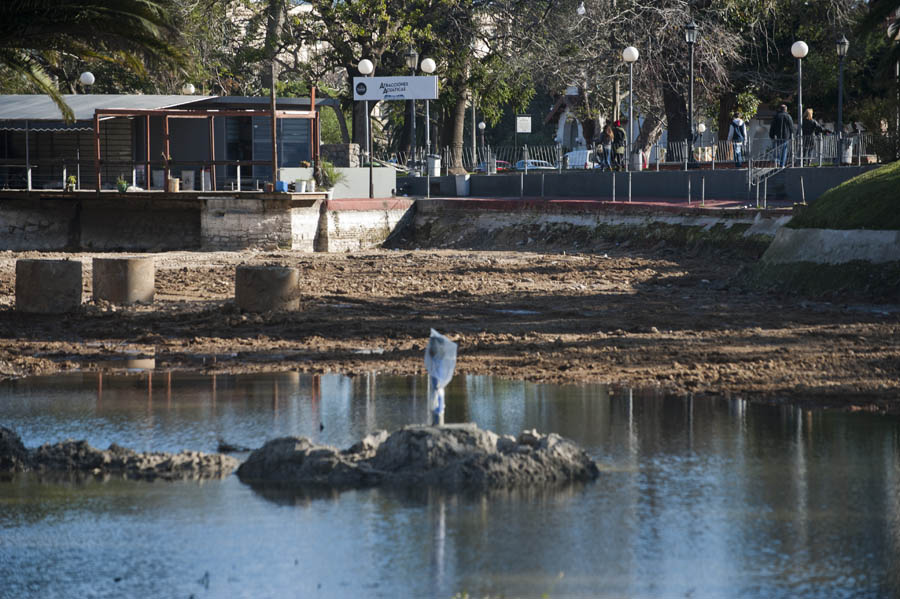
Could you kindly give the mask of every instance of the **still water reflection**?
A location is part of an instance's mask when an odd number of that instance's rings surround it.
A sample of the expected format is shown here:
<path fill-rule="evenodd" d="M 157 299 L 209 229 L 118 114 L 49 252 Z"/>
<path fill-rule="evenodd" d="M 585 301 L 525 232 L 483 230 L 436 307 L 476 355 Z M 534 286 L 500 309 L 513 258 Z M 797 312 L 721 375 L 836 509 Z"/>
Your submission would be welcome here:
<path fill-rule="evenodd" d="M 0 597 L 448 597 L 465 592 L 474 597 L 888 597 L 900 595 L 900 431 L 897 418 L 750 405 L 740 401 L 679 399 L 597 386 L 553 386 L 460 375 L 448 387 L 447 421 L 475 421 L 482 427 L 513 434 L 527 428 L 558 432 L 584 445 L 602 466 L 598 482 L 557 491 L 527 491 L 477 495 L 369 490 L 321 495 L 250 489 L 233 477 L 205 483 L 87 482 L 69 485 L 21 476 L 0 485 Z M 344 448 L 369 431 L 427 421 L 424 378 L 281 374 L 213 377 L 178 373 L 143 372 L 124 375 L 79 374 L 0 382 L 0 423 L 17 431 L 29 447 L 73 437 L 103 448 L 114 442 L 140 450 L 215 450 L 219 439 L 253 448 L 276 436 L 299 435 Z"/>

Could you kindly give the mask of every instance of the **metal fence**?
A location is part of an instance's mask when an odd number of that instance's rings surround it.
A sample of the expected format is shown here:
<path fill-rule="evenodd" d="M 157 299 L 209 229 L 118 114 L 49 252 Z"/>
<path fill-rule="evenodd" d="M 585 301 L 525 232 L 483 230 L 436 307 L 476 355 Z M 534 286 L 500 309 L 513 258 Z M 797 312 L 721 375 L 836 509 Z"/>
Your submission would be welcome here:
<path fill-rule="evenodd" d="M 524 160 L 539 161 L 552 168 L 561 170 L 564 165 L 564 149 L 559 144 L 538 146 L 485 146 L 456 149 L 446 147 L 429 159 L 422 148 L 413 159 L 404 153 L 375 156 L 380 163 L 395 165 L 398 170 L 424 172 L 431 165 L 433 175 L 446 174 L 451 166 L 458 165 L 469 172 L 500 172 L 517 169 L 517 163 Z M 32 162 L 30 168 L 21 160 L 0 160 L 0 189 L 63 189 L 70 177 L 74 177 L 76 189 L 93 189 L 97 183 L 93 159 Z M 859 165 L 876 161 L 872 133 L 865 132 L 844 136 L 841 149 L 836 135 L 803 137 L 801 157 L 800 139 L 796 137 L 790 141 L 788 167 L 851 164 Z M 650 169 L 703 166 L 709 168 L 728 167 L 734 163 L 734 148 L 732 142 L 715 139 L 695 142 L 692 157 L 690 145 L 686 140 L 654 145 L 650 151 L 646 166 Z M 183 172 L 195 172 L 193 189 L 209 189 L 209 171 L 215 166 L 216 188 L 221 189 L 257 190 L 268 178 L 260 178 L 254 167 L 272 168 L 268 161 L 217 161 L 213 163 L 169 163 L 171 177 L 180 177 Z M 104 160 L 101 166 L 101 180 L 103 189 L 114 189 L 120 176 L 129 183 L 147 189 L 164 189 L 162 174 L 165 164 L 152 162 L 149 186 L 145 162 L 116 162 Z M 759 169 L 774 160 L 771 139 L 757 138 L 744 142 L 742 167 L 753 161 Z"/>
<path fill-rule="evenodd" d="M 181 190 L 211 190 L 214 171 L 217 190 L 262 190 L 271 177 L 260 177 L 256 170 L 262 167 L 271 173 L 271 161 L 175 161 L 150 163 L 150 176 L 148 181 L 146 162 L 103 160 L 100 167 L 101 188 L 107 190 L 116 189 L 118 180 L 142 189 L 165 190 L 165 170 L 168 165 L 170 177 L 179 179 Z M 22 160 L 0 160 L 0 189 L 49 190 L 66 189 L 70 181 L 76 190 L 92 190 L 96 188 L 96 168 L 93 159 L 74 161 L 31 161 L 30 167 Z"/>
<path fill-rule="evenodd" d="M 875 161 L 877 158 L 872 151 L 874 137 L 872 133 L 862 132 L 843 137 L 843 148 L 839 156 L 838 138 L 834 135 L 803 136 L 802 141 L 802 157 L 800 149 L 801 138 L 797 137 L 792 138 L 788 149 L 789 167 L 810 166 L 822 166 L 836 164 L 861 164 Z M 734 142 L 715 139 L 711 141 L 696 141 L 693 146 L 693 157 L 687 140 L 671 142 L 667 144 L 664 152 L 660 151 L 663 156 L 662 164 L 677 164 L 698 163 L 709 165 L 714 169 L 717 164 L 734 163 Z M 742 164 L 746 165 L 749 160 L 757 161 L 774 160 L 774 155 L 771 151 L 775 141 L 763 138 L 752 138 L 743 142 Z"/>

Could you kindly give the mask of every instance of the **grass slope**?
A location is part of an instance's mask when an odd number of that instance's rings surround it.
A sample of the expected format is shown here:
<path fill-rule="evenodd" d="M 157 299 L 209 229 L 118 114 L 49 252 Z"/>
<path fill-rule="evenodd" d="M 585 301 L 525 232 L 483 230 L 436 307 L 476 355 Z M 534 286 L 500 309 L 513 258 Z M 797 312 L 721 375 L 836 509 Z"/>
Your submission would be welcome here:
<path fill-rule="evenodd" d="M 795 216 L 787 226 L 792 228 L 900 230 L 900 160 L 857 176 L 828 191 Z"/>

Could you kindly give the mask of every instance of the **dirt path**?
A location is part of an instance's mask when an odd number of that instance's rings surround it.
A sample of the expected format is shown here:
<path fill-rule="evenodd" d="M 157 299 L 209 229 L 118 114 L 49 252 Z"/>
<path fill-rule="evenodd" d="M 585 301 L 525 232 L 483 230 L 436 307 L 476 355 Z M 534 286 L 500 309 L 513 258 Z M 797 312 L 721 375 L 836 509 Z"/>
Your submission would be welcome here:
<path fill-rule="evenodd" d="M 121 308 L 89 301 L 79 315 L 39 316 L 15 312 L 15 260 L 24 257 L 68 257 L 84 261 L 85 298 L 90 298 L 90 257 L 110 254 L 0 253 L 0 377 L 93 367 L 128 351 L 156 357 L 157 368 L 233 372 L 276 370 L 415 373 L 422 369 L 422 354 L 431 326 L 459 341 L 458 371 L 549 382 L 607 382 L 638 386 L 663 386 L 677 393 L 740 395 L 768 401 L 794 400 L 813 404 L 900 412 L 900 304 L 872 304 L 856 297 L 798 298 L 740 289 L 735 275 L 744 265 L 743 258 L 719 254 L 695 255 L 662 247 L 642 251 L 614 245 L 590 254 L 430 250 L 388 251 L 330 255 L 286 252 L 234 253 L 182 252 L 157 254 L 157 301 L 151 306 Z M 299 313 L 240 314 L 232 303 L 235 266 L 242 263 L 291 265 L 300 268 L 302 296 Z"/>

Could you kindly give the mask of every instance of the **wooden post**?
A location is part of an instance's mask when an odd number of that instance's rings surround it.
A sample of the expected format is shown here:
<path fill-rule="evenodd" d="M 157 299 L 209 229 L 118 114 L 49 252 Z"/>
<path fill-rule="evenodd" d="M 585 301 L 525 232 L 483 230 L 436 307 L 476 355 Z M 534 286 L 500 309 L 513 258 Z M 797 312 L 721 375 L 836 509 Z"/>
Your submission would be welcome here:
<path fill-rule="evenodd" d="M 315 166 L 318 160 L 319 155 L 318 132 L 318 115 L 316 111 L 315 101 L 316 99 L 316 87 L 311 87 L 310 105 L 310 109 L 314 117 L 310 126 L 311 148 L 311 158 Z"/>
<path fill-rule="evenodd" d="M 210 159 L 210 177 L 211 175 L 210 186 L 212 191 L 216 191 L 216 181 L 215 158 L 215 145 L 214 122 L 214 116 L 209 116 L 209 139 L 210 153 L 209 151 Z M 202 182 L 203 173 L 201 173 L 201 187 L 203 187 Z"/>
<path fill-rule="evenodd" d="M 145 183 L 146 189 L 150 190 L 152 188 L 151 167 L 151 159 L 150 152 L 151 154 L 150 132 L 150 116 L 148 113 L 145 118 L 145 157 L 146 161 L 145 168 Z"/>
<path fill-rule="evenodd" d="M 171 157 L 170 149 L 169 117 L 167 113 L 163 118 L 164 146 L 165 159 L 164 166 L 164 190 L 168 191 L 169 187 L 169 183 L 168 183 L 170 176 L 169 161 Z"/>
<path fill-rule="evenodd" d="M 96 191 L 99 193 L 101 189 L 101 173 L 100 164 L 101 166 L 100 157 L 100 125 L 99 116 L 95 111 L 94 120 L 94 139 L 95 161 Z"/>
<path fill-rule="evenodd" d="M 271 78 L 270 101 L 272 123 L 271 126 L 272 150 L 272 179 L 273 189 L 278 177 L 277 137 L 276 99 L 276 91 L 275 93 L 276 82 L 275 65 L 273 60 L 270 65 L 271 71 Z"/>

